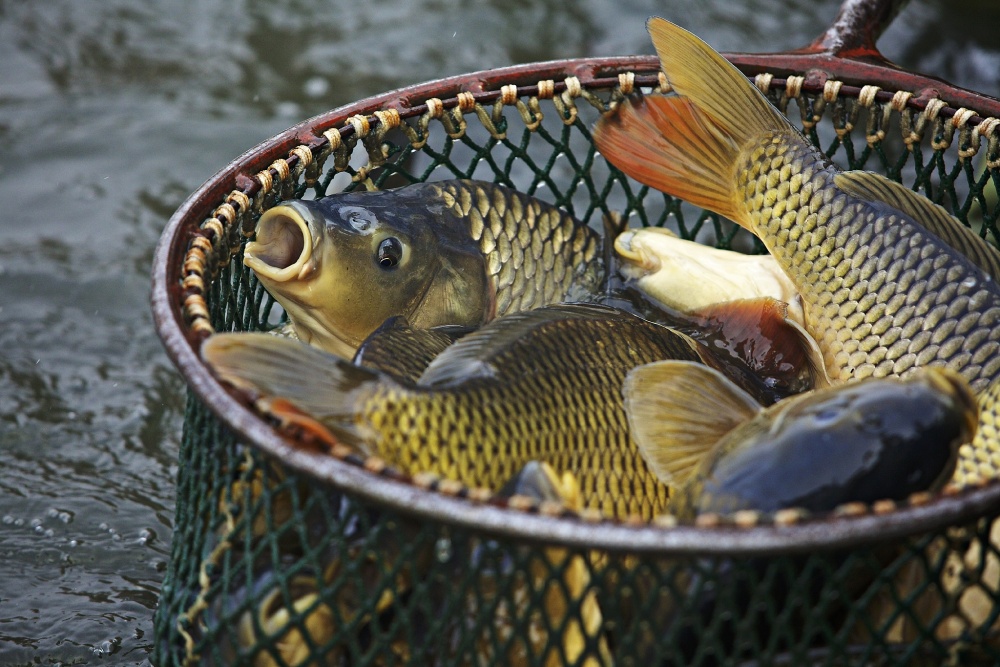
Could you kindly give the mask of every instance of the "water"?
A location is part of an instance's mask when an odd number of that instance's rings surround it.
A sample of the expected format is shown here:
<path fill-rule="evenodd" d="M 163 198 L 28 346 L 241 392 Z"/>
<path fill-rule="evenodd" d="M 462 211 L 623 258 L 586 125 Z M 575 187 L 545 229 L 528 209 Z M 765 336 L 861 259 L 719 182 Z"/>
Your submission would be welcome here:
<path fill-rule="evenodd" d="M 673 18 L 724 50 L 771 51 L 800 46 L 822 31 L 836 13 L 836 0 L 757 0 L 737 9 L 727 0 L 693 3 L 650 1 L 385 0 L 366 13 L 363 5 L 299 0 L 246 1 L 172 0 L 141 4 L 131 0 L 0 1 L 0 378 L 0 664 L 145 664 L 153 641 L 151 618 L 169 551 L 184 388 L 154 333 L 148 307 L 149 263 L 165 220 L 190 192 L 232 158 L 297 121 L 345 103 L 400 86 L 479 69 L 563 57 L 652 52 L 642 24 L 653 12 Z M 882 51 L 897 62 L 984 92 L 1000 93 L 999 9 L 992 0 L 968 2 L 946 10 L 947 0 L 911 6 L 883 38 Z"/>

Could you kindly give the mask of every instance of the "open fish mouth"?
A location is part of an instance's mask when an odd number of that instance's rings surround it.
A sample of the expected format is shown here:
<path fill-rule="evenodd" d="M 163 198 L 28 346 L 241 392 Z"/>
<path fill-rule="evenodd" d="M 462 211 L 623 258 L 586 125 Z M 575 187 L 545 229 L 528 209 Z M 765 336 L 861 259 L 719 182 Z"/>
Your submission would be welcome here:
<path fill-rule="evenodd" d="M 655 253 L 648 252 L 644 245 L 636 240 L 636 230 L 627 230 L 616 238 L 614 244 L 615 250 L 623 261 L 618 269 L 625 278 L 638 279 L 659 271 L 661 267 L 661 261 Z"/>
<path fill-rule="evenodd" d="M 249 243 L 245 250 L 244 263 L 257 274 L 279 282 L 305 278 L 315 269 L 315 263 L 311 261 L 313 250 L 313 239 L 308 222 L 299 210 L 292 204 L 284 204 L 275 207 L 264 213 L 257 224 L 255 241 Z"/>

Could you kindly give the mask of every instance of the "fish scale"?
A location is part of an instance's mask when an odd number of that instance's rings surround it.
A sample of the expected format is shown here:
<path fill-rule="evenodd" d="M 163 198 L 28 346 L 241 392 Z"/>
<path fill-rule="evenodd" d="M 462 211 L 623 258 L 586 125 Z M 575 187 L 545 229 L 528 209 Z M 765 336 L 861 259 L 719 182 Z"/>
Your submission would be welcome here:
<path fill-rule="evenodd" d="M 994 281 L 985 280 L 982 272 L 954 253 L 935 250 L 933 237 L 920 225 L 902 214 L 874 212 L 872 204 L 840 191 L 833 181 L 837 171 L 810 147 L 798 145 L 799 136 L 775 135 L 767 146 L 754 149 L 746 158 L 739 185 L 748 204 L 748 217 L 767 247 L 791 275 L 805 301 L 807 327 L 820 344 L 829 377 L 834 381 L 907 374 L 921 365 L 943 365 L 962 374 L 978 392 L 1000 376 L 1000 294 Z M 806 182 L 816 194 L 830 192 L 831 196 L 812 196 L 805 207 L 788 200 Z M 816 236 L 834 240 L 839 251 L 835 254 L 816 242 Z"/>
<path fill-rule="evenodd" d="M 552 302 L 560 295 L 570 293 L 577 295 L 598 292 L 603 275 L 599 267 L 600 249 L 599 237 L 588 228 L 575 222 L 572 217 L 558 209 L 544 207 L 536 200 L 511 190 L 491 192 L 470 181 L 449 181 L 428 185 L 438 189 L 444 202 L 456 215 L 469 218 L 470 232 L 484 254 L 488 272 L 496 284 L 496 316 L 528 309 Z"/>

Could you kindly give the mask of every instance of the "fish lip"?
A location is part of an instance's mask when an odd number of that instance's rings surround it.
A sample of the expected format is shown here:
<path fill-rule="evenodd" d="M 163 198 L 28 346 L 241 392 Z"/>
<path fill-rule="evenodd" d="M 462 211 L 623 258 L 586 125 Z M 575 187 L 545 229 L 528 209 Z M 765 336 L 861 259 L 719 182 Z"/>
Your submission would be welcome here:
<path fill-rule="evenodd" d="M 623 260 L 618 271 L 627 278 L 638 279 L 659 271 L 661 267 L 661 262 L 655 254 L 649 253 L 641 243 L 636 243 L 636 236 L 637 230 L 627 230 L 616 237 L 614 247 L 619 256 Z"/>
<path fill-rule="evenodd" d="M 318 236 L 313 213 L 300 202 L 287 202 L 270 209 L 263 214 L 257 223 L 255 240 L 247 244 L 244 254 L 244 264 L 260 276 L 279 283 L 307 277 L 317 268 L 313 260 L 314 238 Z"/>

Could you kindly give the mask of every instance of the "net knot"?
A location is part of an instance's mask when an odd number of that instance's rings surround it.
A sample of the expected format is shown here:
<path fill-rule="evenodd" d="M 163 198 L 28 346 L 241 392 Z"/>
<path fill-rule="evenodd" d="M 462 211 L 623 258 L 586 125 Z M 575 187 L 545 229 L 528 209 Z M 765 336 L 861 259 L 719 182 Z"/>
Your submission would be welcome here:
<path fill-rule="evenodd" d="M 912 92 L 900 90 L 894 94 L 890 102 L 891 109 L 897 112 L 902 113 L 906 106 L 909 100 L 914 96 Z"/>
<path fill-rule="evenodd" d="M 626 95 L 630 94 L 634 91 L 635 73 L 630 71 L 618 74 L 619 86 L 622 93 Z"/>
<path fill-rule="evenodd" d="M 672 87 L 669 82 L 665 74 L 660 70 L 657 75 L 658 81 L 659 89 L 661 93 L 667 93 L 671 91 Z"/>
<path fill-rule="evenodd" d="M 517 86 L 514 84 L 507 84 L 501 87 L 501 100 L 503 105 L 512 105 L 516 103 L 518 98 L 517 95 Z"/>
<path fill-rule="evenodd" d="M 355 132 L 355 136 L 359 137 L 363 137 L 367 135 L 370 129 L 370 124 L 366 116 L 362 115 L 355 115 L 348 118 L 346 122 L 353 126 Z"/>
<path fill-rule="evenodd" d="M 832 103 L 836 101 L 843 83 L 838 80 L 827 80 L 824 85 L 823 98 L 827 103 Z"/>
<path fill-rule="evenodd" d="M 332 128 L 323 133 L 323 137 L 326 138 L 329 144 L 329 149 L 333 151 L 337 150 L 342 144 L 342 136 L 340 130 L 337 128 Z"/>
<path fill-rule="evenodd" d="M 279 181 L 283 181 L 287 180 L 291 173 L 291 170 L 286 159 L 277 159 L 270 165 L 269 169 L 273 169 L 277 175 Z"/>
<path fill-rule="evenodd" d="M 538 97 L 541 99 L 550 99 L 554 96 L 555 88 L 555 82 L 551 79 L 538 81 L 537 88 L 538 86 Z"/>
<path fill-rule="evenodd" d="M 464 91 L 457 94 L 458 108 L 463 112 L 468 112 L 474 110 L 476 102 L 472 92 Z"/>
<path fill-rule="evenodd" d="M 925 116 L 928 120 L 936 120 L 937 117 L 941 109 L 947 106 L 947 103 L 940 99 L 935 98 L 929 101 L 924 112 Z"/>
<path fill-rule="evenodd" d="M 786 80 L 786 96 L 789 98 L 796 98 L 800 96 L 802 86 L 805 80 L 805 76 L 789 76 Z"/>
<path fill-rule="evenodd" d="M 774 77 L 773 74 L 764 72 L 756 75 L 754 79 L 755 86 L 765 95 L 769 94 L 770 87 Z"/>
<path fill-rule="evenodd" d="M 249 211 L 251 204 L 250 198 L 243 192 L 239 190 L 234 190 L 226 197 L 226 202 L 230 204 L 234 204 L 239 207 L 242 212 L 245 212 Z"/>
<path fill-rule="evenodd" d="M 375 111 L 374 114 L 378 120 L 383 132 L 384 132 L 399 126 L 401 122 L 401 118 L 398 110 L 393 109 Z"/>
<path fill-rule="evenodd" d="M 880 87 L 872 85 L 864 85 L 861 90 L 858 97 L 858 103 L 865 108 L 869 108 L 874 104 L 876 95 L 880 91 Z"/>
<path fill-rule="evenodd" d="M 580 81 L 576 76 L 572 76 L 565 79 L 566 89 L 564 95 L 567 95 L 571 98 L 575 98 L 580 96 L 582 92 L 582 89 Z"/>
<path fill-rule="evenodd" d="M 429 118 L 440 118 L 444 111 L 444 106 L 442 101 L 438 98 L 431 98 L 425 101 L 428 111 Z"/>
<path fill-rule="evenodd" d="M 261 186 L 261 193 L 269 193 L 273 185 L 273 178 L 271 175 L 269 170 L 265 169 L 257 173 L 255 177 Z"/>

